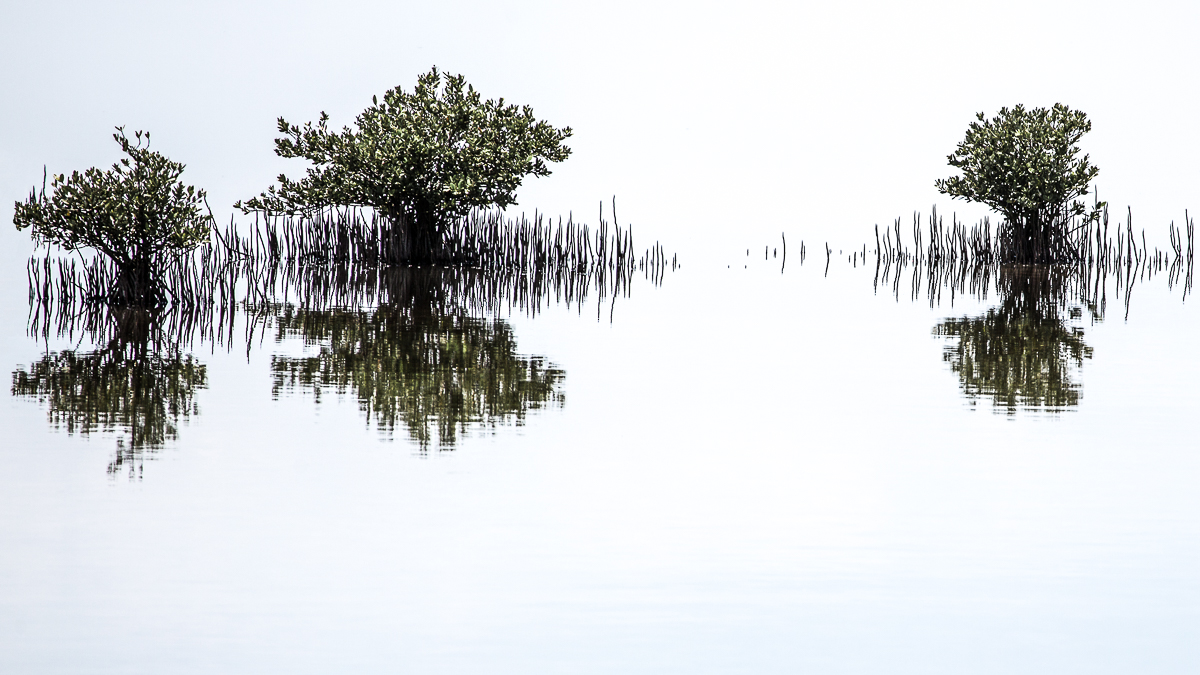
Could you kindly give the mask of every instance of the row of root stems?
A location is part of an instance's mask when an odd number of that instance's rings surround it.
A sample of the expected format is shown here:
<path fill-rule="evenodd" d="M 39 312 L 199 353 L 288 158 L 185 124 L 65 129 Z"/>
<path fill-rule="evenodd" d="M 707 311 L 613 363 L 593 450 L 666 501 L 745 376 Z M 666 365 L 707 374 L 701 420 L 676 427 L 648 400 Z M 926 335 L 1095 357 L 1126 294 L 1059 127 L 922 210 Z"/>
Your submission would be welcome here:
<path fill-rule="evenodd" d="M 259 215 L 249 228 L 233 222 L 215 231 L 209 241 L 190 253 L 165 260 L 154 278 L 154 296 L 149 308 L 160 314 L 178 314 L 174 322 L 183 330 L 213 338 L 237 307 L 290 303 L 304 308 L 363 307 L 419 302 L 478 315 L 537 314 L 550 304 L 564 304 L 580 311 L 594 303 L 598 319 L 612 313 L 617 297 L 627 297 L 636 279 L 660 285 L 667 271 L 678 269 L 678 261 L 657 242 L 645 249 L 635 249 L 632 230 L 604 217 L 603 207 L 595 228 L 569 218 L 552 221 L 543 214 L 511 218 L 498 211 L 475 211 L 445 228 L 432 264 L 413 265 L 396 256 L 394 225 L 378 214 L 360 209 L 328 209 L 304 216 Z M 88 315 L 104 316 L 112 309 L 110 299 L 122 281 L 119 267 L 105 256 L 46 250 L 29 258 L 27 269 L 32 324 L 48 335 L 52 326 L 88 325 Z"/>

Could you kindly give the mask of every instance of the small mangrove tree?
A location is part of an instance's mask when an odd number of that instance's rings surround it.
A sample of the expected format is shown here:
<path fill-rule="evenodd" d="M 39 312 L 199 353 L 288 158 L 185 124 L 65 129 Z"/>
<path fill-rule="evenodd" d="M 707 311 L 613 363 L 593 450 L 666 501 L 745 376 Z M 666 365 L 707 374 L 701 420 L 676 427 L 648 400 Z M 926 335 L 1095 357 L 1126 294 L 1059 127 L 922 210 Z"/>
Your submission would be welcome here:
<path fill-rule="evenodd" d="M 981 111 L 970 125 L 963 140 L 948 158 L 949 164 L 961 170 L 962 175 L 937 180 L 935 184 L 940 193 L 990 206 L 1004 217 L 1000 233 L 1002 261 L 1023 264 L 1068 262 L 1078 259 L 1083 225 L 1076 220 L 1096 217 L 1102 204 L 1089 213 L 1080 198 L 1088 194 L 1088 186 L 1098 173 L 1086 154 L 1080 156 L 1079 140 L 1092 126 L 1086 114 L 1056 103 L 1052 108 L 1027 109 L 1022 105 L 1001 109 L 997 116 L 987 120 Z"/>
<path fill-rule="evenodd" d="M 178 180 L 185 166 L 149 149 L 149 132 L 136 131 L 134 141 L 127 138 L 121 126 L 112 136 L 126 155 L 106 171 L 92 167 L 83 172 L 52 176 L 48 193 L 45 176 L 41 190 L 34 188 L 25 202 L 16 202 L 13 220 L 18 231 L 29 227 L 36 242 L 56 245 L 68 251 L 89 248 L 104 254 L 117 266 L 116 278 L 105 299 L 116 305 L 143 307 L 160 305 L 165 299 L 159 275 L 169 259 L 191 250 L 207 240 L 214 224 L 211 213 L 204 204 L 205 192 Z"/>

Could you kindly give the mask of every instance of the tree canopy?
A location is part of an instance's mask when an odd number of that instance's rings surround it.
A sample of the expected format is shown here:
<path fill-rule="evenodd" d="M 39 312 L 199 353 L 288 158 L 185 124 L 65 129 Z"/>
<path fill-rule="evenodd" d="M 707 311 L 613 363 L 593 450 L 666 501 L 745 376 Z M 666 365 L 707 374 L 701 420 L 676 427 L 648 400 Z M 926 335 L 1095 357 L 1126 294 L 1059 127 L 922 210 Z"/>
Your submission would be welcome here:
<path fill-rule="evenodd" d="M 34 188 L 25 202 L 16 202 L 13 221 L 19 231 L 30 227 L 36 242 L 57 245 L 67 250 L 92 248 L 111 258 L 120 270 L 117 288 L 113 289 L 114 299 L 131 304 L 153 303 L 155 294 L 154 272 L 163 263 L 163 257 L 184 252 L 197 246 L 207 239 L 213 223 L 212 214 L 203 208 L 206 191 L 182 184 L 179 179 L 185 166 L 149 149 L 149 132 L 136 131 L 134 141 L 127 138 L 121 126 L 112 136 L 126 155 L 107 170 L 92 168 L 67 175 L 53 174 L 48 195 L 44 179 L 41 191 Z"/>
<path fill-rule="evenodd" d="M 345 127 L 339 132 L 328 128 L 329 115 L 322 111 L 316 124 L 294 125 L 279 117 L 275 152 L 281 157 L 307 159 L 313 164 L 299 181 L 280 174 L 278 184 L 254 198 L 235 204 L 246 212 L 256 210 L 291 214 L 304 213 L 331 206 L 363 206 L 379 210 L 395 222 L 406 222 L 413 246 L 427 247 L 443 222 L 463 216 L 473 208 L 515 204 L 515 193 L 525 176 L 549 176 L 549 163 L 566 160 L 571 151 L 562 142 L 573 134 L 569 127 L 559 129 L 534 117 L 531 107 L 506 104 L 504 99 L 486 100 L 460 75 L 444 75 L 435 68 L 420 76 L 411 94 L 396 86 L 356 117 L 355 128 Z"/>
<path fill-rule="evenodd" d="M 949 164 L 961 170 L 963 175 L 937 180 L 935 185 L 942 194 L 988 205 L 1003 215 L 1007 221 L 1010 256 L 1015 262 L 1054 262 L 1069 255 L 1068 221 L 1085 213 L 1085 204 L 1077 199 L 1088 193 L 1088 186 L 1098 173 L 1086 154 L 1081 156 L 1078 141 L 1092 126 L 1086 114 L 1056 103 L 1052 108 L 1027 109 L 1022 105 L 1001 109 L 997 116 L 987 120 L 981 111 L 967 129 L 965 138 L 948 158 Z"/>

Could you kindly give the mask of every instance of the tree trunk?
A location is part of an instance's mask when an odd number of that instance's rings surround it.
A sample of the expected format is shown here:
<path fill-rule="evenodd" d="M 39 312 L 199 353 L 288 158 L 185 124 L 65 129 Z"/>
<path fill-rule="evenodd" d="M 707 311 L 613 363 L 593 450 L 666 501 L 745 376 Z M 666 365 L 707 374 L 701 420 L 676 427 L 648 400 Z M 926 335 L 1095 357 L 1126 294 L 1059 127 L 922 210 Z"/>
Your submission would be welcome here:
<path fill-rule="evenodd" d="M 152 307 L 158 305 L 160 300 L 157 287 L 149 261 L 142 258 L 117 262 L 117 277 L 113 287 L 110 292 L 110 300 L 114 305 L 130 307 Z"/>
<path fill-rule="evenodd" d="M 1054 242 L 1056 238 L 1053 231 L 1054 223 L 1049 221 L 1040 214 L 1016 214 L 1006 215 L 1007 225 L 1007 237 L 1003 237 L 1001 257 L 1003 261 L 1018 264 L 1045 264 L 1054 262 Z"/>
<path fill-rule="evenodd" d="M 428 265 L 436 261 L 439 250 L 438 221 L 436 212 L 427 204 L 422 203 L 417 206 L 414 218 L 410 219 L 406 226 L 408 256 L 410 264 L 419 265 Z"/>

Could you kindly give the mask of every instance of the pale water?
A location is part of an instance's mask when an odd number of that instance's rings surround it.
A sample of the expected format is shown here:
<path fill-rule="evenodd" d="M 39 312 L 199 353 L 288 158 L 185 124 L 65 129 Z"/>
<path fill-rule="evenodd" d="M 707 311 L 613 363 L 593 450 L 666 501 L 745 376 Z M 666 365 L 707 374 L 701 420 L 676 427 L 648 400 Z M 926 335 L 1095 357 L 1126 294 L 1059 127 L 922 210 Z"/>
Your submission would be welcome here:
<path fill-rule="evenodd" d="M 520 314 L 435 328 L 367 312 L 271 319 L 251 340 L 241 319 L 226 343 L 194 345 L 189 352 L 205 373 L 183 396 L 195 406 L 160 450 L 133 453 L 128 427 L 82 436 L 48 424 L 49 402 L 6 394 L 0 611 L 5 669 L 14 672 L 993 672 L 1186 672 L 1198 664 L 1192 638 L 1200 624 L 1200 460 L 1194 428 L 1197 312 L 1162 277 L 1137 286 L 1127 321 L 1110 285 L 1105 319 L 1062 317 L 1087 354 L 1062 346 L 1067 395 L 1056 410 L 1028 400 L 1011 409 L 967 388 L 944 356 L 956 340 L 932 334 L 946 320 L 982 316 L 1001 301 L 966 296 L 933 304 L 874 286 L 874 270 L 841 263 L 781 266 L 737 252 L 719 262 L 698 262 L 603 306 L 553 307 L 534 318 Z M 401 382 L 388 399 L 365 386 L 333 386 L 339 362 L 329 326 L 337 317 L 403 343 L 451 336 L 504 353 L 526 384 L 523 399 L 469 384 L 483 361 L 454 370 L 459 392 L 493 405 L 442 443 L 417 441 L 402 415 L 381 421 L 381 407 L 421 399 Z M 29 372 L 47 345 L 13 339 L 21 325 L 8 327 L 10 367 Z M 370 353 L 412 354 L 391 343 Z M 51 338 L 51 350 L 75 347 Z"/>

